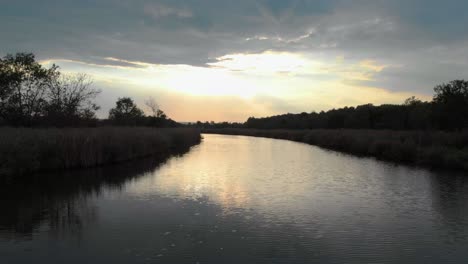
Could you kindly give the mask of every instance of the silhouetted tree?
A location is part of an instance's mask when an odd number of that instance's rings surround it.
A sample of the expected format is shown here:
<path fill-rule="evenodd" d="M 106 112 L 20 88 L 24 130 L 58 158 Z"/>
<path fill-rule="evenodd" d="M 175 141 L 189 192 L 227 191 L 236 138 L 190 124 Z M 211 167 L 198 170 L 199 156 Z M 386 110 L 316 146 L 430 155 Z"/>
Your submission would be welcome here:
<path fill-rule="evenodd" d="M 95 119 L 95 112 L 100 108 L 92 101 L 100 92 L 99 90 L 92 88 L 92 80 L 87 74 L 78 74 L 76 75 L 62 75 L 54 79 L 54 80 L 49 87 L 47 94 L 46 113 L 46 118 L 60 124 L 65 125 L 70 124 L 79 120 L 91 120 Z"/>
<path fill-rule="evenodd" d="M 159 106 L 156 101 L 153 97 L 149 97 L 145 102 L 146 107 L 151 111 L 152 115 L 156 117 L 158 113 L 159 109 Z"/>
<path fill-rule="evenodd" d="M 167 116 L 159 107 L 159 106 L 156 101 L 153 97 L 149 97 L 145 102 L 145 104 L 151 112 L 152 113 L 152 117 L 154 117 L 162 119 L 166 119 L 167 117 Z"/>
<path fill-rule="evenodd" d="M 409 129 L 411 130 L 416 129 L 420 129 L 424 130 L 432 128 L 432 110 L 433 108 L 431 103 L 422 101 L 413 96 L 407 99 L 406 99 L 403 105 L 405 109 L 405 129 Z"/>
<path fill-rule="evenodd" d="M 435 118 L 441 129 L 460 129 L 468 126 L 468 81 L 462 80 L 455 80 L 445 84 L 446 83 L 439 85 L 434 88 L 435 94 L 432 102 L 435 104 Z"/>
<path fill-rule="evenodd" d="M 14 125 L 31 125 L 33 120 L 41 116 L 43 112 L 46 101 L 45 96 L 52 80 L 58 76 L 58 67 L 54 65 L 47 69 L 37 62 L 34 55 L 30 53 L 18 53 L 15 55 L 7 55 L 0 60 L 0 116 L 8 123 Z"/>
<path fill-rule="evenodd" d="M 19 126 L 30 126 L 34 125 L 47 126 L 84 125 L 84 121 L 88 122 L 95 119 L 95 111 L 99 108 L 93 101 L 99 91 L 91 87 L 92 81 L 88 76 L 83 74 L 73 75 L 63 75 L 59 72 L 58 66 L 52 65 L 49 69 L 45 68 L 35 60 L 35 56 L 30 53 L 18 53 L 15 55 L 8 55 L 0 60 L 0 121 L 5 124 Z"/>
<path fill-rule="evenodd" d="M 414 129 L 428 129 L 431 125 L 431 104 L 413 98 L 406 101 L 405 105 L 388 105 L 375 106 L 371 104 L 362 105 L 355 107 L 348 107 L 337 109 L 333 109 L 326 112 L 322 111 L 319 113 L 313 112 L 309 114 L 305 113 L 295 114 L 288 114 L 263 118 L 249 118 L 244 127 L 262 129 L 276 129 L 280 128 L 287 129 L 339 129 L 343 128 L 364 129 L 391 129 L 395 130 Z"/>
<path fill-rule="evenodd" d="M 424 102 L 413 96 L 405 100 L 403 104 L 399 105 L 387 104 L 376 106 L 369 104 L 362 105 L 355 107 L 347 107 L 326 111 L 308 113 L 304 112 L 297 114 L 287 114 L 261 118 L 250 117 L 244 124 L 231 123 L 204 123 L 198 122 L 192 125 L 202 128 L 237 128 L 274 129 L 339 129 L 343 128 L 364 129 L 420 130 L 439 129 L 461 129 L 468 128 L 468 81 L 460 80 L 456 80 L 446 84 L 439 85 L 434 88 L 436 94 L 432 102 Z"/>
<path fill-rule="evenodd" d="M 422 101 L 418 99 L 414 96 L 411 97 L 406 99 L 404 103 L 405 106 L 410 106 L 419 105 L 423 103 Z"/>
<path fill-rule="evenodd" d="M 116 103 L 116 107 L 111 109 L 109 113 L 109 119 L 116 124 L 121 125 L 136 125 L 141 122 L 141 119 L 145 116 L 142 110 L 138 108 L 131 98 L 127 97 L 123 97 L 118 99 Z"/>
<path fill-rule="evenodd" d="M 159 108 L 159 106 L 156 101 L 153 97 L 149 97 L 145 102 L 146 107 L 151 111 L 151 116 L 147 117 L 147 125 L 157 127 L 172 126 L 175 124 L 169 124 L 174 122 L 173 121 L 167 119 L 167 115 Z"/>

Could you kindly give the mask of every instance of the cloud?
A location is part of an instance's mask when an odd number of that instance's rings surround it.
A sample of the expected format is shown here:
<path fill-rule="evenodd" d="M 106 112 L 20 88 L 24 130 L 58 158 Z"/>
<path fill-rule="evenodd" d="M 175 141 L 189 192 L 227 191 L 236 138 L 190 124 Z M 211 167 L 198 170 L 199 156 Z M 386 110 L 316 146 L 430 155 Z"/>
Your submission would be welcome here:
<path fill-rule="evenodd" d="M 194 17 L 192 13 L 189 9 L 185 8 L 176 8 L 157 3 L 150 3 L 145 6 L 145 13 L 150 15 L 154 18 L 159 19 L 157 18 L 162 18 L 170 16 L 174 16 L 180 18 L 189 18 Z"/>
<path fill-rule="evenodd" d="M 248 54 L 231 54 L 225 55 L 216 59 L 216 62 L 208 63 L 209 67 L 227 69 L 236 72 L 243 72 L 251 74 L 299 74 L 307 70 L 306 67 L 312 67 L 312 63 L 298 54 L 292 53 L 267 51 L 262 53 Z"/>
<path fill-rule="evenodd" d="M 305 98 L 317 97 L 317 89 L 305 89 L 307 85 L 327 90 L 330 85 L 337 85 L 349 98 L 348 102 L 357 101 L 344 86 L 352 86 L 356 89 L 382 89 L 390 93 L 388 102 L 404 93 L 430 96 L 436 84 L 458 78 L 465 78 L 468 71 L 468 17 L 464 13 L 468 6 L 465 0 L 398 0 L 386 1 L 364 0 L 200 0 L 196 1 L 176 0 L 141 0 L 125 1 L 117 0 L 83 1 L 27 0 L 1 1 L 0 17 L 0 55 L 22 51 L 35 52 L 41 60 L 55 60 L 66 68 L 83 71 L 93 71 L 119 80 L 132 79 L 135 70 L 146 77 L 138 84 L 156 82 L 169 86 L 165 73 L 173 72 L 171 84 L 177 92 L 188 93 L 196 88 L 187 89 L 181 78 L 174 78 L 175 70 L 190 82 L 200 85 L 196 90 L 219 95 L 219 90 L 200 87 L 212 78 L 218 82 L 224 81 L 231 96 L 236 90 L 243 93 L 243 99 L 252 98 L 258 93 L 280 98 L 293 90 L 292 85 L 301 86 L 299 93 Z M 288 97 L 290 109 L 307 108 L 305 103 Z M 315 99 L 313 109 L 316 105 L 333 106 Z M 339 104 L 334 97 L 323 98 Z M 195 82 L 197 76 L 202 76 L 204 81 Z"/>

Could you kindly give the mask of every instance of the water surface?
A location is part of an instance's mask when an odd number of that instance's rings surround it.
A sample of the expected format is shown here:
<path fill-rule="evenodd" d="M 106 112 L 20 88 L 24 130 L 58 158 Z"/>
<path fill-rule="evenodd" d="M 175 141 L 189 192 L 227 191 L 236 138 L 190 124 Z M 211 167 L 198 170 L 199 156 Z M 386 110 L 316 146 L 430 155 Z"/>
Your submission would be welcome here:
<path fill-rule="evenodd" d="M 289 141 L 237 136 L 205 135 L 203 143 L 182 156 L 172 158 L 161 164 L 153 160 L 140 161 L 111 167 L 64 173 L 60 175 L 42 175 L 27 184 L 21 183 L 2 184 L 0 198 L 0 263 L 245 263 L 468 263 L 468 185 L 465 177 L 452 172 L 432 172 L 428 170 L 395 165 L 368 158 L 359 158 Z"/>

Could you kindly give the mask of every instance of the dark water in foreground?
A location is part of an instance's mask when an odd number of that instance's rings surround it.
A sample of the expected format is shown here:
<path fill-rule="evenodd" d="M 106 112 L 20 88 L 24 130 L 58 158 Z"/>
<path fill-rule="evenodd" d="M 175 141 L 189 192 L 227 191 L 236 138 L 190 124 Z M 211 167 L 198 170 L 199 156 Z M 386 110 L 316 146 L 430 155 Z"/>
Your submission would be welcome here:
<path fill-rule="evenodd" d="M 231 136 L 205 135 L 204 142 L 183 156 L 170 159 L 158 167 L 155 161 L 145 161 L 48 177 L 44 175 L 38 181 L 27 186 L 3 185 L 0 189 L 0 263 L 269 263 L 468 263 L 468 179 L 453 173 L 438 173 L 335 153 L 304 144 L 278 140 Z"/>

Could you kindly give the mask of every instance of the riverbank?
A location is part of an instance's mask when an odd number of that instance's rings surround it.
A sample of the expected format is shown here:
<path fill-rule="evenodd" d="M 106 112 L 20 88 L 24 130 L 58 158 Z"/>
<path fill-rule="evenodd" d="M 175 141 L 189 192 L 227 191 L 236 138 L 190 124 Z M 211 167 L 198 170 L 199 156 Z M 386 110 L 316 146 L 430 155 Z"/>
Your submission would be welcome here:
<path fill-rule="evenodd" d="M 0 128 L 0 176 L 22 175 L 33 172 L 92 167 L 123 162 L 136 159 L 153 156 L 160 158 L 167 157 L 179 151 L 186 149 L 201 142 L 201 136 L 199 130 L 178 128 L 170 129 L 163 129 L 136 127 L 103 127 L 99 128 L 66 128 L 62 129 L 54 128 L 41 129 L 25 128 Z"/>
<path fill-rule="evenodd" d="M 268 130 L 246 129 L 207 129 L 201 132 L 211 134 L 239 135 L 280 139 L 290 140 L 310 144 L 329 149 L 362 156 L 369 156 L 388 161 L 411 164 L 428 167 L 436 168 L 457 169 L 468 170 L 468 131 L 456 132 L 428 131 L 401 131 L 379 130 L 359 130 L 343 129 L 329 130 L 325 129 L 309 130 Z"/>

